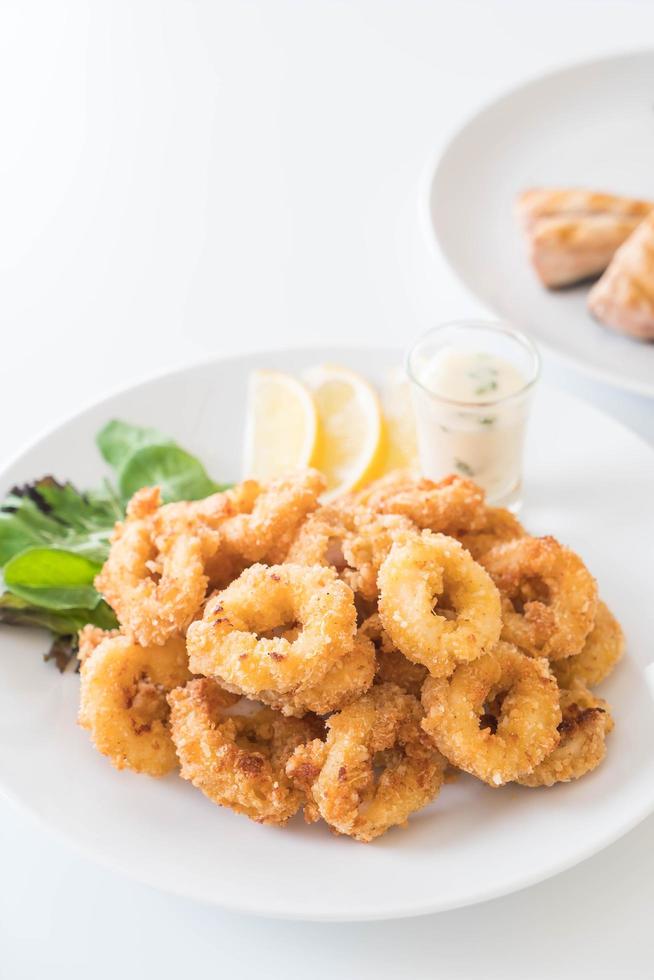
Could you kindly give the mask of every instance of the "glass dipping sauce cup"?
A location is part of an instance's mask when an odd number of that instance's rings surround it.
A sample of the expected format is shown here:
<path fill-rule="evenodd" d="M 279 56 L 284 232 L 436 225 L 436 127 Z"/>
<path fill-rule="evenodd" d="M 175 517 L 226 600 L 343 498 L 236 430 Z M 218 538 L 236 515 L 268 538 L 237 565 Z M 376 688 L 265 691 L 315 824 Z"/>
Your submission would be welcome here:
<path fill-rule="evenodd" d="M 426 477 L 437 480 L 453 472 L 472 479 L 484 489 L 490 504 L 518 511 L 521 504 L 523 447 L 532 394 L 540 373 L 540 359 L 537 349 L 524 334 L 501 322 L 477 320 L 460 320 L 436 326 L 422 336 L 408 353 L 406 363 L 415 413 L 421 469 Z M 523 386 L 510 394 L 481 401 L 467 401 L 441 396 L 426 385 L 425 379 L 435 358 L 445 348 L 472 354 L 489 354 L 508 362 L 524 380 Z"/>

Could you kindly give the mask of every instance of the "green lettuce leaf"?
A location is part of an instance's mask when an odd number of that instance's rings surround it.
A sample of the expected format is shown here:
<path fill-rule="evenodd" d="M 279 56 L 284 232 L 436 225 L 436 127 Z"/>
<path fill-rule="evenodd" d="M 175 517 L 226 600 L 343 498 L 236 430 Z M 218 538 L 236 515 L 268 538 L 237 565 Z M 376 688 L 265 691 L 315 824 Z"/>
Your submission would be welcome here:
<path fill-rule="evenodd" d="M 122 517 L 122 509 L 118 499 L 108 487 L 84 495 L 70 483 L 60 484 L 51 477 L 45 477 L 30 484 L 12 489 L 0 508 L 0 568 L 13 557 L 27 548 L 39 546 L 61 548 L 81 554 L 97 562 L 103 562 L 108 554 L 109 540 L 115 521 Z"/>
<path fill-rule="evenodd" d="M 29 548 L 12 558 L 5 566 L 3 572 L 5 584 L 14 595 L 43 608 L 51 610 L 82 609 L 93 610 L 101 599 L 93 584 L 94 579 L 102 566 L 84 556 L 67 550 L 52 548 Z"/>
<path fill-rule="evenodd" d="M 162 499 L 166 502 L 201 499 L 217 491 L 222 488 L 210 479 L 201 463 L 194 457 L 175 445 L 152 445 L 143 447 L 129 458 L 119 473 L 119 488 L 124 499 L 129 499 L 140 487 L 158 485 L 161 489 Z"/>
<path fill-rule="evenodd" d="M 53 633 L 53 641 L 44 656 L 45 661 L 53 661 L 62 673 L 75 661 L 78 648 L 78 631 L 89 623 L 106 630 L 113 629 L 118 625 L 115 615 L 109 606 L 101 600 L 93 610 L 82 609 L 78 610 L 53 611 L 33 606 L 24 600 L 7 592 L 0 596 L 0 624 L 14 626 L 43 628 Z"/>
<path fill-rule="evenodd" d="M 75 653 L 77 632 L 88 622 L 109 630 L 117 625 L 113 612 L 94 588 L 94 579 L 108 555 L 110 538 L 116 521 L 124 517 L 125 505 L 133 493 L 145 486 L 160 486 L 164 501 L 196 500 L 226 488 L 229 484 L 217 484 L 208 475 L 200 461 L 158 430 L 136 426 L 117 420 L 110 420 L 97 435 L 97 445 L 103 457 L 116 472 L 117 490 L 106 480 L 100 489 L 82 492 L 69 482 L 60 483 L 51 475 L 12 489 L 0 507 L 0 561 L 6 592 L 0 594 L 0 623 L 45 627 L 56 637 L 49 655 L 59 664 L 68 663 Z"/>
<path fill-rule="evenodd" d="M 163 502 L 200 499 L 226 487 L 211 480 L 201 462 L 195 457 L 177 445 L 172 439 L 155 429 L 136 426 L 117 420 L 110 420 L 97 435 L 97 443 L 104 459 L 116 470 L 121 500 L 126 503 L 135 492 L 145 486 L 160 486 Z"/>
<path fill-rule="evenodd" d="M 112 468 L 119 471 L 133 454 L 143 447 L 153 445 L 174 445 L 174 440 L 153 428 L 146 428 L 128 424 L 120 420 L 110 420 L 100 431 L 96 437 L 96 443 L 104 459 Z"/>
<path fill-rule="evenodd" d="M 77 609 L 53 610 L 33 605 L 29 601 L 5 591 L 0 597 L 0 624 L 19 626 L 44 628 L 57 635 L 66 636 L 74 635 L 86 625 L 90 623 L 104 629 L 115 629 L 118 624 L 112 609 L 101 599 L 93 609 Z"/>

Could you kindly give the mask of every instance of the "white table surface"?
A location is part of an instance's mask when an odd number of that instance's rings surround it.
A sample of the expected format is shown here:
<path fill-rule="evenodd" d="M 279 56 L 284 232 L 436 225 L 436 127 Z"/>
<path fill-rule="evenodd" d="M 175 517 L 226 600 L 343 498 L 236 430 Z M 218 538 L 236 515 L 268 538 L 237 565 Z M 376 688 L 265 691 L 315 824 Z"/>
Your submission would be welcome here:
<path fill-rule="evenodd" d="M 22 2 L 0 3 L 0 341 L 0 459 L 6 458 L 51 422 L 133 379 L 211 353 L 324 342 L 401 345 L 436 320 L 477 312 L 478 306 L 427 248 L 417 216 L 417 189 L 427 161 L 469 112 L 511 84 L 567 61 L 639 47 L 654 36 L 654 7 L 646 2 L 351 0 L 118 0 Z M 650 978 L 654 897 L 654 818 L 591 861 L 555 879 L 494 903 L 413 921 L 357 925 L 305 925 L 244 918 L 154 892 L 91 865 L 0 801 L 0 978 L 64 977 L 127 978 L 214 975 L 307 977 L 513 978 L 624 977 Z M 546 377 L 584 396 L 654 442 L 654 403 L 582 378 L 547 356 Z"/>

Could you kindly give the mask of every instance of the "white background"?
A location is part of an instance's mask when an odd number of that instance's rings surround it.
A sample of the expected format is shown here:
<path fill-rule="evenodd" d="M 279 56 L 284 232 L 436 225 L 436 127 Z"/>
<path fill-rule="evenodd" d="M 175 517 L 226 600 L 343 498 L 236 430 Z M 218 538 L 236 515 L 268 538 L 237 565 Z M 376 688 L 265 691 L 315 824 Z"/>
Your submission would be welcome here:
<path fill-rule="evenodd" d="M 466 115 L 503 89 L 564 62 L 642 46 L 654 38 L 654 5 L 647 2 L 556 2 L 372 0 L 206 0 L 199 2 L 0 0 L 0 462 L 52 422 L 118 386 L 207 353 L 330 342 L 403 346 L 431 322 L 479 309 L 427 247 L 417 213 L 418 188 L 428 162 Z M 243 918 L 159 894 L 88 864 L 0 802 L 0 977 L 134 978 L 209 975 L 316 977 L 501 978 L 505 980 L 578 977 L 582 970 L 596 977 L 651 977 L 654 858 L 654 819 L 585 865 L 525 892 L 479 907 L 407 922 L 338 926 L 294 924 Z M 589 398 L 654 442 L 654 404 L 584 379 L 547 357 L 548 379 Z"/>

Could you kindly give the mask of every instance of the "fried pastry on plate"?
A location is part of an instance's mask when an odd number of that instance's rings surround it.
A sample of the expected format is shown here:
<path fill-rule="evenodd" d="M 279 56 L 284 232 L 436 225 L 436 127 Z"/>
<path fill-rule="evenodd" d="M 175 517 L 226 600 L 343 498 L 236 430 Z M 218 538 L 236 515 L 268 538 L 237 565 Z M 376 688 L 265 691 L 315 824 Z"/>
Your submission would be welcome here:
<path fill-rule="evenodd" d="M 616 251 L 654 207 L 654 203 L 579 189 L 531 189 L 519 195 L 516 210 L 528 240 L 532 264 L 542 283 L 551 288 L 562 287 L 601 274 L 608 265 Z"/>
<path fill-rule="evenodd" d="M 616 253 L 605 273 L 592 289 L 588 299 L 588 306 L 592 314 L 603 323 L 617 330 L 643 340 L 654 340 L 654 211 L 638 227 Z"/>

